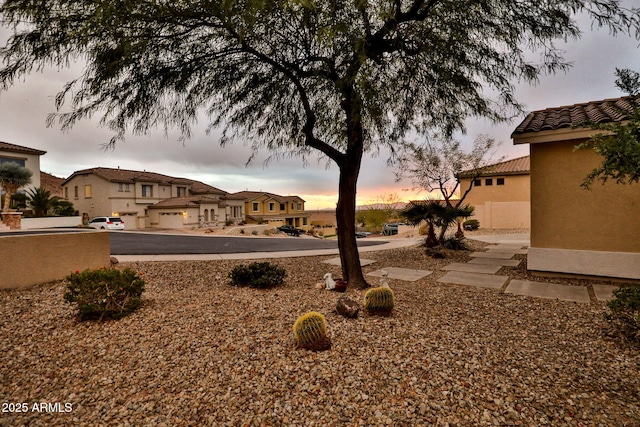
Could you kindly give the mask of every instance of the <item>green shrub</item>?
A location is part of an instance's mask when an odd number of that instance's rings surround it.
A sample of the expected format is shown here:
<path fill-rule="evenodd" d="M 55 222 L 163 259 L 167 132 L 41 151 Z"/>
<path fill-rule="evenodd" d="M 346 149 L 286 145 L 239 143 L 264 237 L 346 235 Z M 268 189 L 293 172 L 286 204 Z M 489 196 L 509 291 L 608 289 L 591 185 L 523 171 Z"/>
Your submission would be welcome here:
<path fill-rule="evenodd" d="M 450 237 L 452 238 L 448 238 L 443 241 L 441 246 L 444 248 L 452 250 L 469 250 L 469 247 L 464 243 L 463 239 L 461 239 L 454 237 Z"/>
<path fill-rule="evenodd" d="M 138 273 L 130 269 L 118 270 L 110 268 L 102 268 L 94 270 L 88 269 L 82 272 L 78 271 L 66 277 L 67 289 L 64 298 L 69 304 L 76 304 L 79 316 L 83 320 L 98 318 L 100 321 L 104 318 L 111 318 L 118 319 L 136 310 L 141 304 L 141 296 L 146 283 Z"/>
<path fill-rule="evenodd" d="M 253 230 L 252 232 L 252 236 L 253 235 L 257 236 L 258 235 L 258 231 L 257 230 Z"/>
<path fill-rule="evenodd" d="M 234 221 L 231 219 L 227 219 L 225 222 L 225 226 L 230 226 L 234 224 Z"/>
<path fill-rule="evenodd" d="M 256 288 L 268 288 L 276 286 L 282 283 L 286 275 L 285 269 L 269 263 L 270 262 L 254 262 L 248 265 L 239 265 L 234 268 L 229 275 L 232 286 L 238 286 Z"/>
<path fill-rule="evenodd" d="M 640 345 L 640 285 L 622 287 L 613 291 L 614 298 L 606 303 L 610 310 L 610 313 L 605 314 L 605 318 L 626 338 L 635 343 Z"/>
<path fill-rule="evenodd" d="M 470 231 L 479 229 L 480 225 L 479 221 L 475 219 L 471 219 L 463 222 L 463 226 L 464 230 L 466 230 Z"/>

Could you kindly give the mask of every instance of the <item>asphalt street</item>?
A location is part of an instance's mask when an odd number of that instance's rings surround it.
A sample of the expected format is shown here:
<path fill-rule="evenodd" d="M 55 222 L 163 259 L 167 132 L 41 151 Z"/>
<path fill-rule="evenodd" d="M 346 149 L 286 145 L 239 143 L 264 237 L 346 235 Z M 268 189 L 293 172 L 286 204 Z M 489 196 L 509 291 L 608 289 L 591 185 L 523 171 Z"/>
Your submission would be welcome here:
<path fill-rule="evenodd" d="M 196 236 L 118 232 L 110 232 L 110 251 L 112 255 L 149 255 L 156 254 L 160 255 L 189 254 L 227 254 L 260 252 L 303 251 L 323 249 L 337 249 L 337 241 L 297 237 L 277 238 L 247 237 Z M 388 243 L 384 241 L 369 241 L 362 239 L 357 241 L 359 246 L 370 246 Z"/>

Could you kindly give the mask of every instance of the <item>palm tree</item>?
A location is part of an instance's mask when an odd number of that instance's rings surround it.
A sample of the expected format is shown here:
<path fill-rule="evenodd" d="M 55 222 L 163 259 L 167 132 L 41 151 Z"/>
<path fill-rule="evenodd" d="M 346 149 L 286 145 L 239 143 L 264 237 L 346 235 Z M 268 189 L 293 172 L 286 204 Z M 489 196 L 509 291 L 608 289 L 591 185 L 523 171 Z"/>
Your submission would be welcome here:
<path fill-rule="evenodd" d="M 37 187 L 39 188 L 34 188 L 27 191 L 27 195 L 29 203 L 34 212 L 35 217 L 39 217 L 47 215 L 53 207 L 53 203 L 54 201 L 51 197 L 51 192 L 41 187 Z"/>
<path fill-rule="evenodd" d="M 426 237 L 425 245 L 428 249 L 437 246 L 439 242 L 435 234 L 435 225 L 444 209 L 443 205 L 436 201 L 426 201 L 424 202 L 412 202 L 405 207 L 400 213 L 400 215 L 404 221 L 411 225 L 419 225 L 423 220 L 427 222 L 428 226 L 427 239 Z"/>
<path fill-rule="evenodd" d="M 3 212 L 9 212 L 11 195 L 16 192 L 22 187 L 31 183 L 32 172 L 28 169 L 13 162 L 8 162 L 0 164 L 0 184 L 5 191 Z"/>

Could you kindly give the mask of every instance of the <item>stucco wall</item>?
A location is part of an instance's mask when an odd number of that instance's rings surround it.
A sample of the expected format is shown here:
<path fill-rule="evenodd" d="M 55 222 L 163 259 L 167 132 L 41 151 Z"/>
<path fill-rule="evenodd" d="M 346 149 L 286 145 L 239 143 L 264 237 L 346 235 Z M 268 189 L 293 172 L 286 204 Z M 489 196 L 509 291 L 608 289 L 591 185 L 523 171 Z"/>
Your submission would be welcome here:
<path fill-rule="evenodd" d="M 21 230 L 46 228 L 67 227 L 75 227 L 82 224 L 82 216 L 67 216 L 63 217 L 45 217 L 21 218 Z"/>
<path fill-rule="evenodd" d="M 542 248 L 557 248 L 588 251 L 629 252 L 640 253 L 640 222 L 637 217 L 640 210 L 640 184 L 623 185 L 610 182 L 605 184 L 595 183 L 590 191 L 579 187 L 586 175 L 600 162 L 600 158 L 590 150 L 574 151 L 574 147 L 579 141 L 560 142 L 531 144 L 531 198 L 532 214 L 531 247 Z"/>
<path fill-rule="evenodd" d="M 531 224 L 530 195 L 530 175 L 504 175 L 488 177 L 481 177 L 482 183 L 479 187 L 473 187 L 465 199 L 464 203 L 468 203 L 475 207 L 473 218 L 479 220 L 481 228 L 530 228 Z M 469 184 L 469 179 L 465 178 L 461 180 L 461 191 L 465 191 Z M 485 186 L 485 178 L 493 178 L 493 185 Z M 497 185 L 496 178 L 504 178 L 504 185 Z"/>
<path fill-rule="evenodd" d="M 88 268 L 96 268 L 109 265 L 110 259 L 109 232 L 81 232 L 23 235 L 8 233 L 0 236 L 0 289 L 20 288 L 61 279 L 77 270 L 81 271 Z"/>

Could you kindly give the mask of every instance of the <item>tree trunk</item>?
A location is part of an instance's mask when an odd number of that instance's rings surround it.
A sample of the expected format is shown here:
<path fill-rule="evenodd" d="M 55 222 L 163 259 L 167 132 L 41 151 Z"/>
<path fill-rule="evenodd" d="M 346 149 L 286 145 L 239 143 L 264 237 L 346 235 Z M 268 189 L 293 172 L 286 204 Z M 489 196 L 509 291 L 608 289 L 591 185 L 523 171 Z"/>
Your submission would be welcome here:
<path fill-rule="evenodd" d="M 8 212 L 10 209 L 11 197 L 13 193 L 12 192 L 10 187 L 9 186 L 5 186 L 4 206 L 3 207 L 2 212 Z"/>
<path fill-rule="evenodd" d="M 358 159 L 349 158 L 340 168 L 339 187 L 339 197 L 336 210 L 337 232 L 340 254 L 344 280 L 348 282 L 350 286 L 354 286 L 360 289 L 370 287 L 364 278 L 361 267 L 358 249 L 355 234 L 355 218 L 356 198 L 357 180 L 359 173 L 361 154 Z"/>

